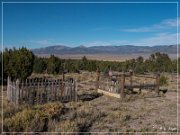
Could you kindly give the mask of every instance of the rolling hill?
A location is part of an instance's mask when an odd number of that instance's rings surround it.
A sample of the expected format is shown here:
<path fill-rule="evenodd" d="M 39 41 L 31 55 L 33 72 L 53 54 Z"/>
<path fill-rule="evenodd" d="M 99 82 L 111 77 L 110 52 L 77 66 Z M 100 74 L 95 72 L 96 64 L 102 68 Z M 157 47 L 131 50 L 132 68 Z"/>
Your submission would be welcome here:
<path fill-rule="evenodd" d="M 135 46 L 131 45 L 113 46 L 100 46 L 84 47 L 86 46 L 71 47 L 60 45 L 54 45 L 56 46 L 52 46 L 41 48 L 31 50 L 36 54 L 38 55 L 41 54 L 48 54 L 65 55 L 69 54 L 71 55 L 75 55 L 88 54 L 92 55 L 93 54 L 112 54 L 116 55 L 129 54 L 144 54 L 148 53 L 149 54 L 157 52 L 160 52 L 170 54 L 177 54 L 177 46 L 175 45 L 151 46 L 153 47 L 147 46 Z"/>

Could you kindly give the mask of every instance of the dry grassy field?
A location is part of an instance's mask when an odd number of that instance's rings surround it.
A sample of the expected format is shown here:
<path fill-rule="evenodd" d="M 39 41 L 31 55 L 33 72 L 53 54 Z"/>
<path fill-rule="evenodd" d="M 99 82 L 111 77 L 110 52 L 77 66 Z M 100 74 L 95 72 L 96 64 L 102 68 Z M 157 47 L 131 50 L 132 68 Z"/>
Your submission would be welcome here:
<path fill-rule="evenodd" d="M 164 74 L 168 77 L 168 85 L 160 88 L 161 89 L 165 89 L 169 90 L 165 94 L 161 94 L 160 97 L 156 97 L 154 92 L 150 92 L 145 90 L 140 94 L 127 94 L 126 98 L 122 100 L 117 98 L 111 97 L 97 93 L 95 87 L 96 73 L 84 72 L 80 74 L 70 73 L 65 76 L 73 77 L 78 80 L 78 102 L 73 102 L 65 103 L 63 104 L 59 102 L 49 103 L 42 105 L 26 106 L 28 105 L 19 106 L 19 107 L 7 102 L 6 97 L 6 87 L 4 87 L 3 92 L 3 102 L 4 108 L 3 112 L 4 124 L 4 131 L 11 131 L 9 132 L 18 131 L 28 131 L 59 132 L 116 132 L 174 132 L 176 135 L 177 127 L 180 131 L 180 127 L 177 126 L 177 117 L 180 113 L 177 114 L 177 97 L 178 92 L 180 96 L 180 94 L 177 90 L 177 79 L 175 75 Z M 54 76 L 46 75 L 47 76 L 55 78 L 63 78 L 59 75 Z M 143 79 L 139 78 L 133 78 L 140 81 L 144 81 Z M 33 74 L 32 77 L 37 76 L 45 76 L 41 75 Z M 161 134 L 159 133 L 152 133 L 155 134 Z M 144 133 L 137 133 L 142 134 Z"/>
<path fill-rule="evenodd" d="M 119 62 L 123 61 L 139 57 L 140 56 L 141 56 L 145 59 L 150 58 L 148 57 L 152 54 L 147 54 L 143 53 L 141 54 L 129 54 L 131 55 L 127 54 L 91 54 L 93 55 L 89 54 L 75 54 L 59 55 L 55 55 L 58 57 L 64 59 L 80 59 L 84 56 L 88 57 L 87 58 L 87 59 L 92 60 L 96 60 L 111 61 L 121 61 Z M 175 59 L 177 58 L 177 54 L 168 54 L 171 59 Z M 47 54 L 38 54 L 38 56 L 44 57 L 48 57 L 51 55 Z"/>

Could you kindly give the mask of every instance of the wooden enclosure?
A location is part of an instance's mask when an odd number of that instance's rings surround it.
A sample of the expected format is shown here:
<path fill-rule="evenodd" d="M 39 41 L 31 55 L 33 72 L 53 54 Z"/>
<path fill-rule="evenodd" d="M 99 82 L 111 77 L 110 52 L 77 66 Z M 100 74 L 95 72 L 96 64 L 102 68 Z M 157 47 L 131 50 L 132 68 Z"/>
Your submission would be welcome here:
<path fill-rule="evenodd" d="M 159 95 L 159 90 L 160 74 L 158 73 L 153 76 L 151 75 L 133 75 L 133 73 L 132 71 L 127 73 L 121 73 L 115 74 L 111 76 L 105 76 L 101 74 L 97 70 L 97 80 L 96 84 L 98 92 L 103 93 L 107 95 L 108 95 L 119 98 L 123 98 L 126 96 L 125 89 L 128 90 L 132 91 L 136 88 L 138 88 L 141 93 L 141 90 L 146 89 L 155 90 L 158 95 Z M 134 79 L 132 79 L 136 77 L 140 78 L 144 78 L 144 80 L 147 78 L 148 78 L 154 81 L 155 82 L 151 83 L 153 82 L 149 83 L 150 82 L 146 83 L 145 80 L 142 84 L 142 81 L 141 83 Z M 113 77 L 114 76 L 117 78 L 113 79 Z M 127 80 L 128 78 L 128 82 Z"/>
<path fill-rule="evenodd" d="M 25 104 L 23 103 L 32 104 L 42 104 L 51 101 L 59 101 L 63 102 L 72 101 L 76 101 L 77 97 L 77 82 L 74 80 L 64 81 L 59 79 L 57 80 L 50 80 L 41 78 L 27 79 L 24 81 L 19 81 L 19 79 L 15 80 L 17 81 L 12 81 L 10 77 L 8 77 L 7 94 L 7 99 L 11 102 L 13 102 L 17 104 Z"/>

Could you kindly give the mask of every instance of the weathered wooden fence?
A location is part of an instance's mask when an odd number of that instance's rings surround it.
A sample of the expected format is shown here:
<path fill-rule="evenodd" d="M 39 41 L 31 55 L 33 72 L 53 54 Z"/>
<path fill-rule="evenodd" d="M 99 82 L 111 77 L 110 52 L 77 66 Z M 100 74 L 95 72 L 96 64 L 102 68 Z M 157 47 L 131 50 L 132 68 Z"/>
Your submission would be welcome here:
<path fill-rule="evenodd" d="M 120 85 L 119 81 L 112 81 L 111 79 L 104 76 L 103 77 L 103 78 L 99 80 L 99 87 L 98 88 L 100 89 L 114 93 L 119 93 L 120 91 Z"/>
<path fill-rule="evenodd" d="M 110 93 L 119 94 L 118 98 L 119 97 L 124 98 L 126 93 L 125 94 L 125 89 L 133 91 L 134 88 L 138 88 L 141 92 L 142 89 L 148 89 L 155 90 L 159 95 L 159 87 L 160 75 L 158 72 L 155 76 L 145 75 L 133 75 L 133 73 L 132 72 L 115 74 L 114 76 L 117 78 L 113 79 L 112 76 L 108 76 L 100 75 L 100 72 L 97 72 L 97 82 L 96 87 L 100 92 L 104 92 L 105 90 L 105 93 L 109 92 Z M 154 83 L 142 83 L 138 82 L 135 80 L 133 80 L 133 77 L 145 78 L 149 78 L 154 80 Z M 127 78 L 129 79 L 127 83 Z"/>
<path fill-rule="evenodd" d="M 17 104 L 21 104 L 25 103 L 30 104 L 42 104 L 51 101 L 59 101 L 63 102 L 72 101 L 76 101 L 77 99 L 77 82 L 73 80 L 65 81 L 59 80 L 61 79 L 55 80 L 51 80 L 39 78 L 40 79 L 28 79 L 24 81 L 19 81 L 19 79 L 15 80 L 17 81 L 12 81 L 10 77 L 8 77 L 7 93 L 7 97 L 10 102 L 13 102 Z"/>

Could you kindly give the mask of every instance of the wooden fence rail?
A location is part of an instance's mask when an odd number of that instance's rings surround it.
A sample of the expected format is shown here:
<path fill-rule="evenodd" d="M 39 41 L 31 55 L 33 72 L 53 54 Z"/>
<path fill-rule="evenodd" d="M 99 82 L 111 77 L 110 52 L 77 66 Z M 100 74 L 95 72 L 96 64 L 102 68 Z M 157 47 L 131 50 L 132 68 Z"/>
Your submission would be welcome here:
<path fill-rule="evenodd" d="M 124 98 L 126 93 L 124 92 L 126 88 L 127 89 L 133 91 L 134 88 L 139 88 L 140 92 L 142 88 L 143 89 L 149 89 L 153 90 L 154 89 L 159 96 L 159 88 L 160 78 L 160 74 L 158 73 L 154 76 L 137 75 L 133 75 L 133 73 L 132 72 L 126 73 L 120 73 L 115 75 L 116 77 L 116 81 L 112 80 L 111 76 L 107 77 L 109 76 L 104 77 L 100 76 L 100 72 L 97 72 L 97 89 L 101 92 L 106 91 L 105 93 L 109 92 L 114 93 L 120 94 L 120 97 L 123 98 Z M 133 80 L 133 76 L 143 78 L 147 78 L 155 80 L 154 83 L 138 83 L 137 80 Z M 127 78 L 129 78 L 129 84 L 127 84 L 126 79 Z"/>
<path fill-rule="evenodd" d="M 51 101 L 59 101 L 63 102 L 72 101 L 76 101 L 77 99 L 77 82 L 73 80 L 67 81 L 66 82 L 62 80 L 56 80 L 36 79 L 29 79 L 20 82 L 18 79 L 15 81 L 11 81 L 11 79 L 12 78 L 8 77 L 7 94 L 7 99 L 11 102 L 13 102 L 17 104 L 21 104 L 25 103 L 30 104 L 42 104 Z"/>

